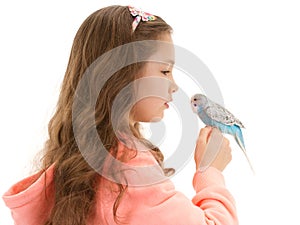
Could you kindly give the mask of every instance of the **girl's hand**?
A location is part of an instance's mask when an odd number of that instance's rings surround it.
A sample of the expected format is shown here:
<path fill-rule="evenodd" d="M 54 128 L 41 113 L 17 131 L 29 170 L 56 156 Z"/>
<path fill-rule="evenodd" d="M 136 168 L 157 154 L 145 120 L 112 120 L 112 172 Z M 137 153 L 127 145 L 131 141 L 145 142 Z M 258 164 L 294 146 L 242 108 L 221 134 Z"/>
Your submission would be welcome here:
<path fill-rule="evenodd" d="M 201 129 L 196 143 L 194 158 L 196 165 L 196 169 L 200 169 L 200 164 L 206 151 L 210 151 L 217 152 L 217 154 L 210 166 L 214 167 L 219 170 L 222 171 L 224 170 L 231 160 L 232 158 L 230 144 L 229 140 L 223 136 L 219 130 L 215 128 L 210 127 L 206 127 Z M 219 149 L 208 149 L 208 145 L 209 147 L 210 148 L 217 148 Z M 218 135 L 212 135 L 212 133 L 213 133 Z"/>

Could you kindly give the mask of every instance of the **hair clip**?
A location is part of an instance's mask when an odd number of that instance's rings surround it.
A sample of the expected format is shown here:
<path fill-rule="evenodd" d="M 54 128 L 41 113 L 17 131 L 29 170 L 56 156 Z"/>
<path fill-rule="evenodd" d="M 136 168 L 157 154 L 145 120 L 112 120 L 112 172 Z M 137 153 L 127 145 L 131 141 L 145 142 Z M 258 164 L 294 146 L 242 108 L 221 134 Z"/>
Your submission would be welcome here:
<path fill-rule="evenodd" d="M 132 25 L 132 31 L 133 33 L 140 22 L 141 20 L 144 21 L 152 21 L 156 19 L 155 16 L 149 13 L 143 11 L 132 6 L 128 6 L 130 12 L 133 17 L 135 17 L 133 22 Z"/>

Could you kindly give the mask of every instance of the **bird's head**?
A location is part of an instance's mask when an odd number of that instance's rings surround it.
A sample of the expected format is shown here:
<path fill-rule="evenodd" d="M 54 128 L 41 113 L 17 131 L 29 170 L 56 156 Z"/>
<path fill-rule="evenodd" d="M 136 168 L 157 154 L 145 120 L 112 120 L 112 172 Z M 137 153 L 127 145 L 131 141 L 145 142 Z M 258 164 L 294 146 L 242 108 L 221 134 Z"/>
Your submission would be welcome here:
<path fill-rule="evenodd" d="M 193 112 L 197 113 L 199 108 L 200 105 L 200 107 L 207 103 L 207 97 L 205 95 L 201 94 L 196 94 L 192 96 L 191 99 L 191 105 Z"/>

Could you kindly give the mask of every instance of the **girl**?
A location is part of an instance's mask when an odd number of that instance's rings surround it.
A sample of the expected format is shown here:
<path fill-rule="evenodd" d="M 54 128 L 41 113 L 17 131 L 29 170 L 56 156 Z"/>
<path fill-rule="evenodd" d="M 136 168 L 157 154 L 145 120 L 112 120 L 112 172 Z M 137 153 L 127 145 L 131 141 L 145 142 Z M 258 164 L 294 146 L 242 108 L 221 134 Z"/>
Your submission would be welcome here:
<path fill-rule="evenodd" d="M 10 188 L 3 196 L 5 203 L 11 210 L 15 224 L 30 225 L 42 224 L 47 225 L 119 224 L 169 224 L 192 225 L 217 224 L 236 225 L 237 220 L 234 200 L 224 184 L 222 172 L 232 158 L 228 140 L 224 138 L 217 157 L 205 172 L 199 170 L 201 159 L 207 148 L 209 142 L 217 141 L 212 134 L 219 132 L 209 127 L 201 129 L 196 145 L 194 158 L 196 166 L 193 184 L 196 193 L 192 201 L 176 190 L 170 180 L 165 178 L 175 171 L 163 167 L 163 153 L 142 136 L 139 122 L 149 122 L 163 118 L 163 113 L 177 88 L 172 76 L 172 62 L 143 61 L 131 63 L 116 71 L 110 76 L 105 76 L 115 67 L 112 61 L 123 62 L 131 51 L 133 57 L 142 51 L 145 58 L 150 58 L 161 51 L 173 60 L 172 48 L 162 50 L 158 45 L 140 48 L 136 47 L 127 48 L 117 59 L 111 55 L 101 57 L 117 47 L 140 41 L 161 41 L 172 46 L 171 27 L 160 17 L 145 13 L 132 7 L 120 6 L 110 6 L 99 10 L 90 15 L 82 24 L 75 37 L 55 114 L 48 125 L 49 137 L 45 145 L 45 154 L 43 158 L 43 168 L 40 172 L 21 181 Z M 164 90 L 164 94 L 150 95 L 140 94 L 140 90 L 157 89 L 158 82 Z M 144 79 L 148 82 L 136 82 Z M 102 87 L 99 94 L 97 88 Z M 126 88 L 131 91 L 122 92 Z M 113 106 L 118 99 L 118 105 Z"/>

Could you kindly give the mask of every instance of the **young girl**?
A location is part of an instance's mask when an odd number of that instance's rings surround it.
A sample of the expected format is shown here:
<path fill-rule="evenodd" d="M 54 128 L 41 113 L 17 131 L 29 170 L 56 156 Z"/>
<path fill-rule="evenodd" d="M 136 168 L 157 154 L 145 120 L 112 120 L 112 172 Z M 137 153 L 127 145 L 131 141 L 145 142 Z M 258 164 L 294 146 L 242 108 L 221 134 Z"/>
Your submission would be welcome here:
<path fill-rule="evenodd" d="M 110 62 L 117 59 L 110 57 L 100 57 L 117 47 L 136 42 L 150 40 L 167 43 L 172 47 L 171 27 L 160 17 L 145 13 L 132 7 L 120 6 L 110 6 L 99 10 L 90 15 L 82 24 L 75 37 L 56 110 L 48 126 L 49 138 L 45 145 L 45 154 L 43 158 L 43 169 L 38 173 L 23 180 L 11 187 L 3 196 L 5 203 L 11 210 L 16 225 L 50 225 L 117 224 L 190 225 L 219 224 L 238 225 L 234 200 L 224 184 L 224 179 L 221 173 L 231 159 L 231 151 L 228 140 L 224 138 L 217 156 L 206 171 L 199 171 L 201 159 L 206 150 L 209 142 L 217 141 L 212 134 L 219 132 L 209 127 L 201 129 L 196 143 L 194 159 L 196 166 L 193 184 L 196 193 L 192 201 L 181 193 L 176 191 L 171 181 L 167 178 L 174 170 L 163 168 L 163 153 L 142 136 L 139 122 L 150 122 L 163 118 L 163 113 L 177 88 L 172 75 L 172 62 L 136 61 L 116 71 L 110 76 L 105 76 L 106 72 L 114 69 Z M 155 78 L 161 80 L 166 91 L 164 98 L 159 95 L 136 97 L 141 93 L 137 90 L 157 89 Z M 149 58 L 159 52 L 159 47 L 127 48 L 128 51 L 141 52 Z M 82 92 L 77 92 L 82 83 L 84 88 Z M 100 94 L 94 91 L 101 85 Z M 120 94 L 124 88 L 131 90 L 124 93 Z M 126 58 L 128 54 L 121 54 L 121 58 Z M 118 98 L 118 106 L 112 107 Z M 89 76 L 87 82 L 83 81 L 85 76 Z M 151 82 L 136 82 L 143 79 Z M 97 139 L 102 143 L 101 148 L 97 143 Z M 169 56 L 174 61 L 171 50 Z M 97 97 L 93 104 L 95 93 Z M 100 58 L 100 62 L 93 64 Z M 97 136 L 92 134 L 96 130 Z"/>

